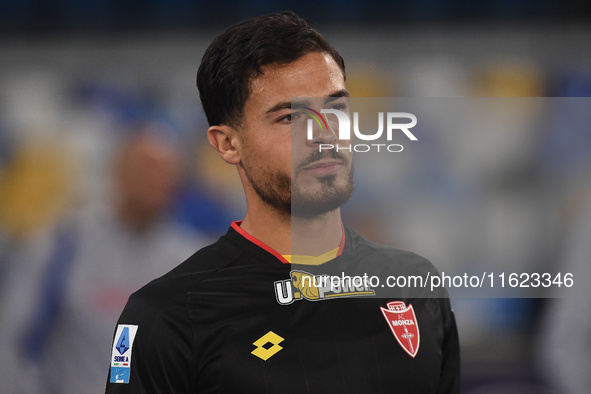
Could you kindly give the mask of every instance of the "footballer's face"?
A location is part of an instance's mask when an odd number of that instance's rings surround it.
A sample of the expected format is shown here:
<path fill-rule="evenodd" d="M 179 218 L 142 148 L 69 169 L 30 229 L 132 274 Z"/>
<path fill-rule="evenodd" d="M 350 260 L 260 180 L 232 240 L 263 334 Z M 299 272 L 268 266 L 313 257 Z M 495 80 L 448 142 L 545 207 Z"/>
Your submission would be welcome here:
<path fill-rule="evenodd" d="M 337 106 L 342 110 L 346 105 L 348 96 L 342 71 L 330 55 L 322 53 L 310 53 L 294 62 L 286 64 L 273 64 L 263 67 L 261 75 L 253 79 L 250 86 L 251 92 L 244 108 L 242 126 L 239 131 L 241 142 L 241 167 L 246 178 L 261 200 L 282 212 L 305 217 L 313 217 L 336 209 L 349 199 L 353 190 L 351 153 L 344 149 L 337 153 L 335 149 L 319 151 L 319 144 L 337 144 L 335 132 L 314 125 L 314 138 L 308 141 L 306 130 L 308 116 L 303 112 L 311 112 L 306 107 L 316 110 Z M 349 141 L 340 141 L 338 145 L 350 145 Z M 294 97 L 307 98 L 297 101 L 291 102 Z"/>

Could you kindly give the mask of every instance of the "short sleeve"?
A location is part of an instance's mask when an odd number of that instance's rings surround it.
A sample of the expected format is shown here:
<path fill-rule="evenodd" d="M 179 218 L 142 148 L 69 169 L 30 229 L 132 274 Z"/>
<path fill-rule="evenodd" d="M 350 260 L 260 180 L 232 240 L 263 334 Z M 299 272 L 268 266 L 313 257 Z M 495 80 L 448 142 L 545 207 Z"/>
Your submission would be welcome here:
<path fill-rule="evenodd" d="M 194 382 L 194 370 L 192 363 L 192 336 L 184 303 L 176 303 L 172 302 L 162 303 L 136 293 L 131 297 L 119 319 L 114 335 L 106 390 L 106 394 L 133 393 L 190 393 Z"/>

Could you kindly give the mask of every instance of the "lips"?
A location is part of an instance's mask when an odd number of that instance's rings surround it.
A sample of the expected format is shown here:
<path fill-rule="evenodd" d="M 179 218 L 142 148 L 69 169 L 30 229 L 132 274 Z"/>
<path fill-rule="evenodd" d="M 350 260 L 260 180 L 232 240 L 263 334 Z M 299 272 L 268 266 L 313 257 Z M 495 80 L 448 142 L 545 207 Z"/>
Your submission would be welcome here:
<path fill-rule="evenodd" d="M 334 173 L 344 164 L 340 161 L 334 160 L 327 160 L 325 161 L 320 161 L 312 163 L 304 167 L 303 171 L 314 174 L 319 175 L 326 175 Z"/>

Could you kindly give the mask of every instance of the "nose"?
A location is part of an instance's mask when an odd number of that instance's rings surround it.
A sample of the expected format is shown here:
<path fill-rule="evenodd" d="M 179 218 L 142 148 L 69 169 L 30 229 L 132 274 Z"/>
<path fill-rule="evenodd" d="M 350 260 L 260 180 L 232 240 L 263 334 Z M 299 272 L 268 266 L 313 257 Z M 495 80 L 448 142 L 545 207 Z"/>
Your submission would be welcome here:
<path fill-rule="evenodd" d="M 319 144 L 333 144 L 337 139 L 336 133 L 332 128 L 329 122 L 325 122 L 323 118 L 321 121 L 316 121 L 312 119 L 308 119 L 308 140 L 307 138 L 308 145 L 313 146 Z"/>

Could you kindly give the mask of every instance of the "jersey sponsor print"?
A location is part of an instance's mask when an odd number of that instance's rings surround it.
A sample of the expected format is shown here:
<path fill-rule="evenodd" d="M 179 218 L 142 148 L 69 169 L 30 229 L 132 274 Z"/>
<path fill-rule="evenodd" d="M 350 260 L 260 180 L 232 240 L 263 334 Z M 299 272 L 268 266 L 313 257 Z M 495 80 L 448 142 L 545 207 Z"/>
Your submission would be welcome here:
<path fill-rule="evenodd" d="M 332 277 L 326 274 L 317 275 L 301 270 L 291 270 L 290 273 L 291 278 L 274 282 L 275 293 L 277 302 L 282 305 L 288 305 L 297 300 L 305 299 L 310 301 L 327 300 L 325 299 L 348 297 L 371 296 L 376 295 L 367 283 L 357 278 L 346 277 L 347 280 L 341 280 L 337 277 Z M 337 278 L 338 281 L 332 280 Z"/>

